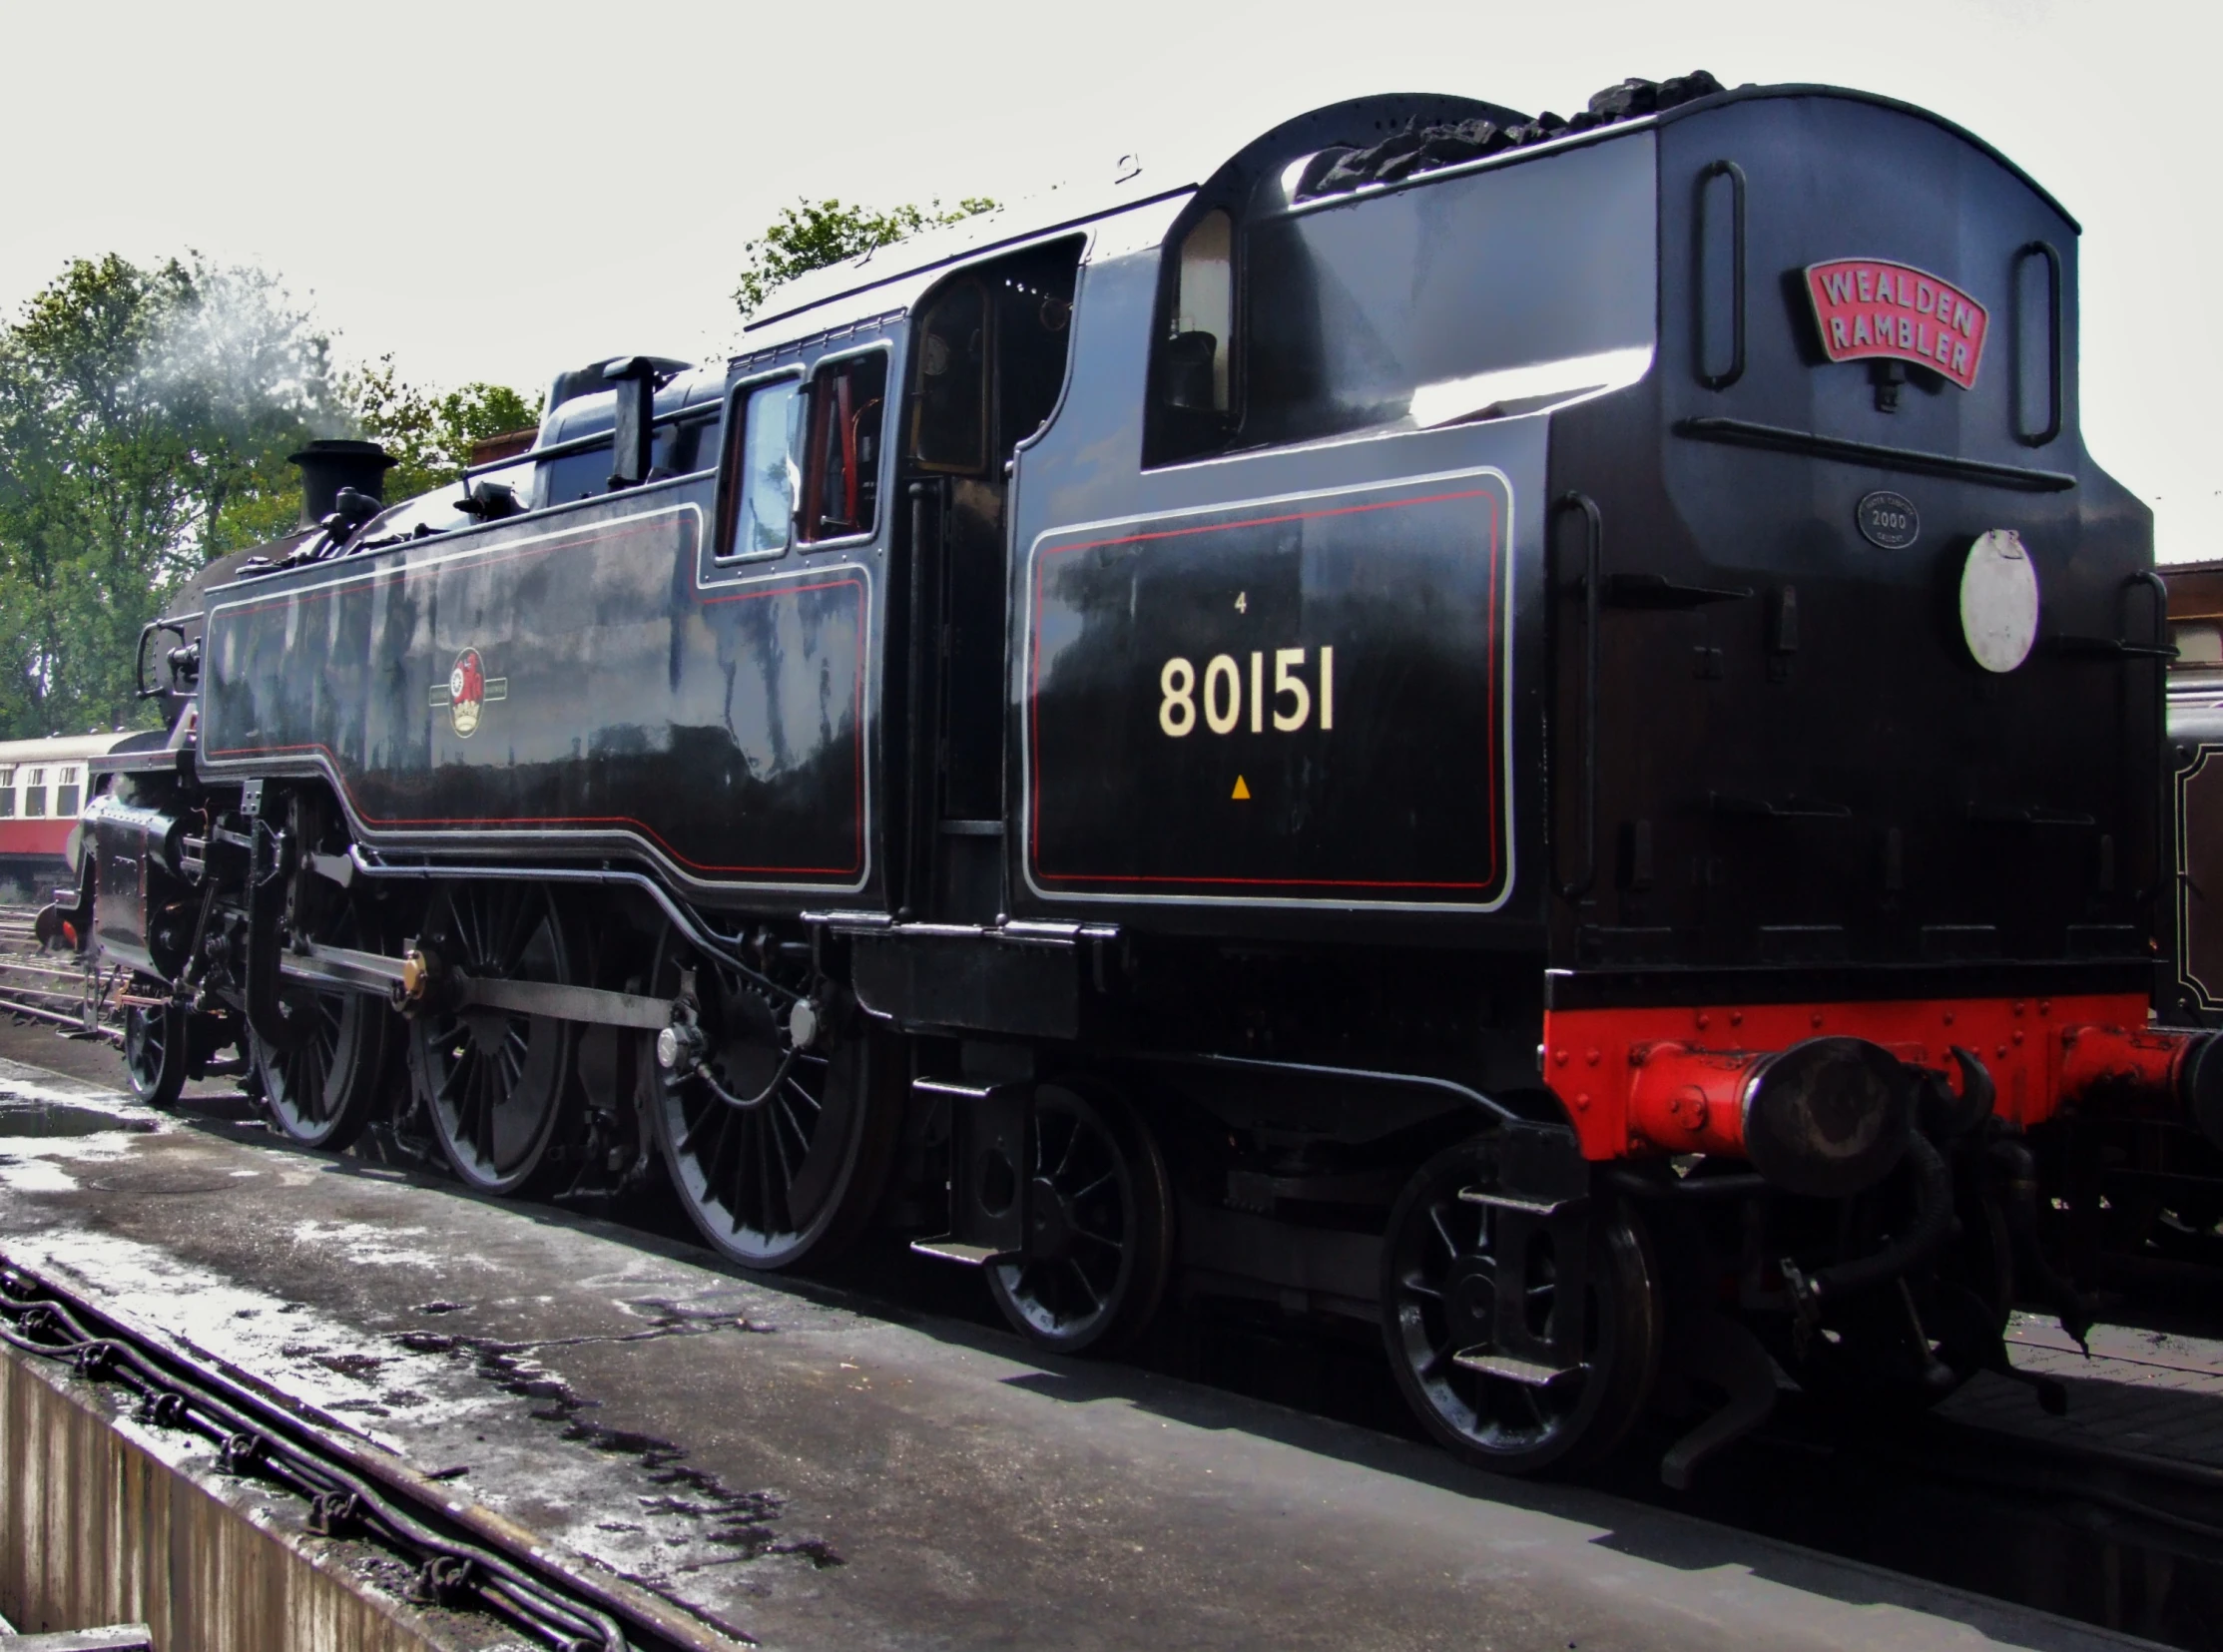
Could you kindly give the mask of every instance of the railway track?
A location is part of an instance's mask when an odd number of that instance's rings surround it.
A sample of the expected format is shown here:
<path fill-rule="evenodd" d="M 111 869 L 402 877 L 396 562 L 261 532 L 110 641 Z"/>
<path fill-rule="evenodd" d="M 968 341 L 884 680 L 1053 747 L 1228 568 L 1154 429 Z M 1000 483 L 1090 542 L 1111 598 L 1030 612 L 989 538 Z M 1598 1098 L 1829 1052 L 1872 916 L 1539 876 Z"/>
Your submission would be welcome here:
<path fill-rule="evenodd" d="M 50 950 L 40 944 L 33 928 L 38 907 L 26 904 L 0 904 L 0 1012 L 118 1043 L 122 1040 L 123 1009 L 114 1002 L 123 982 L 121 971 L 99 972 L 66 948 Z"/>
<path fill-rule="evenodd" d="M 1645 1468 L 1659 1453 L 1641 1448 L 1583 1479 L 1601 1489 L 1789 1539 L 1828 1552 L 2047 1609 L 2195 1652 L 2223 1652 L 2223 1446 L 2210 1460 L 2054 1438 L 1940 1416 L 1863 1423 L 1790 1399 L 1775 1422 L 1711 1468 L 1691 1495 L 1667 1494 Z M 1293 1328 L 1233 1324 L 1218 1316 L 1182 1315 L 1133 1354 L 1131 1364 L 1383 1431 L 1410 1434 L 1410 1424 L 1374 1350 L 1330 1342 Z M 33 932 L 34 907 L 0 904 L 0 1013 L 120 1042 L 122 978 L 97 977 L 69 953 L 41 950 Z M 898 1247 L 879 1255 L 870 1248 L 809 1274 L 869 1300 L 999 1325 L 984 1303 L 968 1302 L 947 1270 L 922 1269 Z M 622 1200 L 598 1213 L 685 1243 L 691 1232 Z M 0 1335 L 20 1346 L 23 1299 L 0 1289 Z M 2223 1442 L 2223 1364 L 2193 1381 L 2214 1394 L 2216 1439 Z M 391 1546 L 429 1567 L 445 1552 L 388 1534 Z M 74 1336 L 90 1344 L 117 1340 L 79 1312 Z M 443 1562 L 439 1576 L 495 1574 Z"/>
<path fill-rule="evenodd" d="M 735 1644 L 662 1600 L 565 1557 L 413 1471 L 210 1362 L 111 1316 L 58 1281 L 0 1254 L 0 1343 L 30 1357 L 67 1366 L 82 1377 L 130 1392 L 135 1418 L 145 1426 L 197 1435 L 218 1449 L 223 1472 L 257 1479 L 307 1502 L 307 1528 L 316 1535 L 363 1540 L 403 1560 L 414 1573 L 408 1596 L 420 1604 L 483 1612 L 555 1652 L 719 1652 Z"/>

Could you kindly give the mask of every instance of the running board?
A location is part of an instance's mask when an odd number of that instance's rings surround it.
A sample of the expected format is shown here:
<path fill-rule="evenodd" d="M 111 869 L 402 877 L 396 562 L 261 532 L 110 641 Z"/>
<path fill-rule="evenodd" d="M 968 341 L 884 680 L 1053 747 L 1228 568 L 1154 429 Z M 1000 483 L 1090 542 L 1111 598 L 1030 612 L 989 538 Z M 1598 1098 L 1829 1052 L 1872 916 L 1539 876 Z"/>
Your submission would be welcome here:
<path fill-rule="evenodd" d="M 1588 1367 L 1583 1364 L 1560 1368 L 1509 1357 L 1469 1350 L 1454 1355 L 1452 1363 L 1460 1368 L 1534 1388 L 1544 1388 L 1566 1377 L 1587 1375 Z"/>
<path fill-rule="evenodd" d="M 915 1255 L 972 1267 L 996 1266 L 1018 1260 L 1021 1254 L 1013 1251 L 998 1251 L 989 1247 L 962 1243 L 946 1237 L 911 1241 L 908 1248 Z"/>

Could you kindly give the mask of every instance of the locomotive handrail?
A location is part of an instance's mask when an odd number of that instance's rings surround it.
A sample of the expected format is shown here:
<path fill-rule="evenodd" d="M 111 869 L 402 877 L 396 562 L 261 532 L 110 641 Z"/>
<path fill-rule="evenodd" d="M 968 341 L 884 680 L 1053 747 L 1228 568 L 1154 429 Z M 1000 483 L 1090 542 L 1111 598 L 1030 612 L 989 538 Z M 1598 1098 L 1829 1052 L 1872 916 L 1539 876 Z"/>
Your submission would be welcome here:
<path fill-rule="evenodd" d="M 1568 491 L 1556 502 L 1555 511 L 1578 509 L 1586 522 L 1585 569 L 1582 582 L 1584 623 L 1582 805 L 1584 852 L 1581 877 L 1560 882 L 1559 893 L 1569 901 L 1580 899 L 1594 887 L 1597 872 L 1598 735 L 1602 537 L 1602 516 L 1595 502 L 1579 491 Z"/>
<path fill-rule="evenodd" d="M 2152 740 L 2157 767 L 2164 773 L 2169 769 L 2168 692 L 2169 661 L 2177 652 L 2169 645 L 2167 657 L 2157 658 L 2156 687 L 2152 699 Z M 2138 893 L 2142 900 L 2156 898 L 2175 863 L 2171 811 L 2163 809 L 2154 810 L 2153 853 L 2154 881 Z M 2125 587 L 2142 586 L 2151 592 L 2155 608 L 2154 616 L 2156 647 L 2170 644 L 2168 585 L 2151 567 L 2137 571 L 2125 583 Z"/>
<path fill-rule="evenodd" d="M 928 632 L 926 607 L 928 584 L 925 562 L 926 526 L 930 499 L 939 504 L 939 483 L 915 481 L 909 484 L 910 524 L 908 581 L 910 609 L 908 617 L 906 719 L 907 750 L 911 755 L 905 829 L 904 885 L 898 916 L 907 919 L 918 910 L 918 894 L 929 877 L 923 821 L 932 806 L 932 780 L 919 774 L 924 702 L 927 681 L 924 654 Z"/>
<path fill-rule="evenodd" d="M 1769 449 L 1869 466 L 1895 468 L 2032 491 L 2066 491 L 2078 485 L 2074 475 L 1825 435 L 1805 430 L 1719 416 L 1679 419 L 1672 429 L 1684 437 Z"/>
<path fill-rule="evenodd" d="M 2016 273 L 2014 291 L 2017 307 L 2015 334 L 2016 397 L 2013 411 L 2016 438 L 2025 446 L 2042 447 L 2057 437 L 2062 425 L 2062 334 L 2061 315 L 2062 268 L 2059 252 L 2045 241 L 2033 241 L 2018 249 L 2014 262 Z M 2023 366 L 2020 347 L 2024 329 L 2020 311 L 2021 297 L 2020 270 L 2025 260 L 2033 255 L 2041 256 L 2047 265 L 2048 285 L 2046 305 L 2048 422 L 2034 434 L 2021 429 L 2022 402 L 2020 376 Z"/>
<path fill-rule="evenodd" d="M 1735 162 L 1719 158 L 1700 171 L 1697 185 L 1700 197 L 1699 232 L 1696 247 L 1701 276 L 1697 292 L 1700 381 L 1709 389 L 1720 390 L 1728 387 L 1742 377 L 1746 363 L 1746 176 Z M 1708 184 L 1716 177 L 1727 177 L 1732 183 L 1732 306 L 1731 359 L 1726 371 L 1717 375 L 1707 371 L 1705 319 L 1704 246 L 1705 222 L 1703 204 Z"/>
<path fill-rule="evenodd" d="M 184 625 L 189 621 L 202 618 L 200 613 L 176 618 L 159 618 L 144 625 L 141 630 L 135 656 L 135 698 L 142 700 L 156 697 L 168 691 L 160 686 L 149 688 L 146 683 L 147 647 L 151 638 L 165 631 L 174 633 L 180 637 L 182 643 L 186 635 Z"/>
<path fill-rule="evenodd" d="M 594 432 L 465 468 L 457 480 L 465 484 L 474 477 L 518 466 L 568 456 L 614 443 L 615 427 L 609 430 Z M 724 398 L 694 402 L 651 418 L 650 430 L 668 426 L 705 411 L 723 407 Z"/>

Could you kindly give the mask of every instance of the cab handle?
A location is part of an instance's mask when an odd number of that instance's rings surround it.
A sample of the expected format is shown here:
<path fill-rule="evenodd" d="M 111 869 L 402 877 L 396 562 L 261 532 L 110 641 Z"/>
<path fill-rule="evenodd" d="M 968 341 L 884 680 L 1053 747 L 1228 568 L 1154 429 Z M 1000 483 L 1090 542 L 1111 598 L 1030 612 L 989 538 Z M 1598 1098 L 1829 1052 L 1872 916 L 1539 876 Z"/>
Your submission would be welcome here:
<path fill-rule="evenodd" d="M 1561 897 L 1574 901 L 1588 894 L 1596 882 L 1598 823 L 1598 724 L 1600 668 L 1600 627 L 1602 540 L 1602 515 L 1594 501 L 1579 491 L 1568 491 L 1555 502 L 1555 517 L 1571 510 L 1581 512 L 1585 525 L 1584 569 L 1581 581 L 1583 626 L 1582 695 L 1581 806 L 1583 853 L 1581 875 L 1558 883 Z"/>
<path fill-rule="evenodd" d="M 1699 379 L 1706 388 L 1720 391 L 1740 379 L 1746 368 L 1747 180 L 1741 168 L 1733 161 L 1719 158 L 1702 169 L 1698 175 L 1697 252 L 1700 276 L 1696 288 Z M 1714 179 L 1729 179 L 1731 248 L 1730 268 L 1730 359 L 1724 372 L 1710 372 L 1706 320 L 1713 275 L 1706 260 L 1708 229 L 1706 206 Z"/>

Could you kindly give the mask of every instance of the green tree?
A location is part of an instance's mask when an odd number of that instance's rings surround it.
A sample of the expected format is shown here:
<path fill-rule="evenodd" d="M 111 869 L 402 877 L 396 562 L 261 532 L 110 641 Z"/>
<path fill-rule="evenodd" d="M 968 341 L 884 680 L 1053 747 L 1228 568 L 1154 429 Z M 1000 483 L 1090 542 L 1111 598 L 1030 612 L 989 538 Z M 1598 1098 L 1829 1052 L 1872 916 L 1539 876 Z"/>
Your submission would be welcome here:
<path fill-rule="evenodd" d="M 471 441 L 534 424 L 534 404 L 511 388 L 478 382 L 444 394 L 405 384 L 388 356 L 370 368 L 334 372 L 330 339 L 271 274 L 189 258 L 144 267 L 114 256 L 73 262 L 0 330 L 0 735 L 16 737 L 135 721 L 144 713 L 131 692 L 137 638 L 185 576 L 214 557 L 287 534 L 297 521 L 300 479 L 286 457 L 314 435 L 366 433 L 385 441 L 401 462 L 388 477 L 388 498 L 400 498 L 451 481 L 467 462 Z"/>
<path fill-rule="evenodd" d="M 965 198 L 946 211 L 937 198 L 924 208 L 908 204 L 882 211 L 830 199 L 816 203 L 801 199 L 744 249 L 745 261 L 733 297 L 745 316 L 759 309 L 773 289 L 801 275 L 899 241 L 926 229 L 952 224 L 997 209 L 998 203 L 988 198 Z"/>
<path fill-rule="evenodd" d="M 446 393 L 423 390 L 401 379 L 391 354 L 343 376 L 342 394 L 363 434 L 378 441 L 399 461 L 387 477 L 385 495 L 390 501 L 412 497 L 457 479 L 468 465 L 471 446 L 476 441 L 529 428 L 538 423 L 538 400 L 509 387 L 478 380 Z"/>
<path fill-rule="evenodd" d="M 261 540 L 291 513 L 298 486 L 283 457 L 313 430 L 339 420 L 327 338 L 265 272 L 213 266 L 197 257 L 144 268 L 113 256 L 73 262 L 0 332 L 0 730 L 19 736 L 121 723 L 138 715 L 130 678 L 138 632 L 184 575 L 216 554 Z"/>

